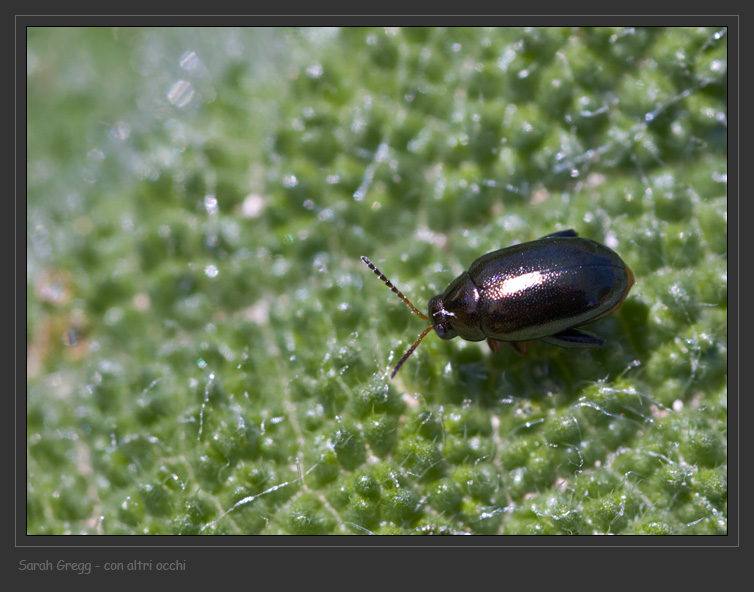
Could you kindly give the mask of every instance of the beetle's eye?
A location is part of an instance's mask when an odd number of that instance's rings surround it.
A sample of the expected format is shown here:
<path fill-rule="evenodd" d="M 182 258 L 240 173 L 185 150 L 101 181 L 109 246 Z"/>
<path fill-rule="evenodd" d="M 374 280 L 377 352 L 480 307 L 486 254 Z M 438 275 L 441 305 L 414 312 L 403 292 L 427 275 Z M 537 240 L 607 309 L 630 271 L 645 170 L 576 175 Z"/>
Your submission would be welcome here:
<path fill-rule="evenodd" d="M 456 331 L 446 318 L 443 318 L 441 321 L 434 324 L 433 328 L 438 336 L 442 339 L 449 340 L 457 336 L 458 335 Z"/>

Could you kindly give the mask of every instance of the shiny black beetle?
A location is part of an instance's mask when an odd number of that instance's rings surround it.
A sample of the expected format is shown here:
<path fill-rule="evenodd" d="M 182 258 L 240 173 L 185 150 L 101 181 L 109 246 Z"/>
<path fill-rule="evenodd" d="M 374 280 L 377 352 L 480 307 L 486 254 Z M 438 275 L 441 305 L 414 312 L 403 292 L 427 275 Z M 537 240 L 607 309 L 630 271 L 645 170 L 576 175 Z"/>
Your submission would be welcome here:
<path fill-rule="evenodd" d="M 457 336 L 470 341 L 487 340 L 492 351 L 497 353 L 506 341 L 522 354 L 525 350 L 525 341 L 539 339 L 558 346 L 583 348 L 600 347 L 605 341 L 594 334 L 575 328 L 610 314 L 620 306 L 634 283 L 634 274 L 617 254 L 607 247 L 589 239 L 579 237 L 574 230 L 564 230 L 533 241 L 491 252 L 477 259 L 468 270 L 455 279 L 442 294 L 430 298 L 427 316 L 423 314 L 365 257 L 360 257 L 367 266 L 421 318 L 432 323 L 420 336 L 399 361 L 391 374 L 391 379 L 431 329 L 441 338 L 451 339 Z"/>

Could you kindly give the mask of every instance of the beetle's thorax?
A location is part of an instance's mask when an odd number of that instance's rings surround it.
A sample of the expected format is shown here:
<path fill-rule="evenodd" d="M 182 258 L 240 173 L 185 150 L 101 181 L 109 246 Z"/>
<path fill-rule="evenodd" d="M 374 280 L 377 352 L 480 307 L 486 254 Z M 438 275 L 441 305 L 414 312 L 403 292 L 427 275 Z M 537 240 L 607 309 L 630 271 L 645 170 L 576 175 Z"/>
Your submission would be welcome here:
<path fill-rule="evenodd" d="M 485 335 L 481 327 L 481 318 L 479 312 L 480 292 L 466 271 L 453 281 L 442 295 L 438 295 L 430 299 L 428 307 L 429 315 L 435 331 L 441 339 L 450 339 L 459 336 L 466 340 L 477 341 L 485 339 Z"/>

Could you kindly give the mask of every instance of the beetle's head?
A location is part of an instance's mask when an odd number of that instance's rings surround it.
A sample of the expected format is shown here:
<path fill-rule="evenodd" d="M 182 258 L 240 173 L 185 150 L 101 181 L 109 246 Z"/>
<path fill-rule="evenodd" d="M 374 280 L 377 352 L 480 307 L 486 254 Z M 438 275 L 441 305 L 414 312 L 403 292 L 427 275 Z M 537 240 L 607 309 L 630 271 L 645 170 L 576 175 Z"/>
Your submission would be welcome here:
<path fill-rule="evenodd" d="M 441 295 L 437 295 L 429 300 L 428 309 L 430 321 L 432 322 L 432 327 L 440 338 L 447 340 L 454 338 L 458 335 L 456 331 L 451 324 L 451 320 L 455 315 L 445 309 L 443 299 Z"/>

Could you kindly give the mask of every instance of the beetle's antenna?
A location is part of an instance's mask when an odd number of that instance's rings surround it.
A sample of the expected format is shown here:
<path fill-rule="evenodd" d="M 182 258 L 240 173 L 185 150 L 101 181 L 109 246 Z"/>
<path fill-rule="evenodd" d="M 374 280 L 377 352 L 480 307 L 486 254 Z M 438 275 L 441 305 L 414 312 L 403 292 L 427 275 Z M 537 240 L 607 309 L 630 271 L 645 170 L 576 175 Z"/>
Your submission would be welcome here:
<path fill-rule="evenodd" d="M 401 291 L 397 289 L 383 273 L 365 256 L 361 256 L 362 261 L 410 308 L 412 312 L 424 320 L 429 321 L 431 320 L 416 308 Z M 432 330 L 433 326 L 429 325 L 421 334 L 416 341 L 407 351 L 402 357 L 397 364 L 390 375 L 390 380 L 394 377 L 402 365 L 415 350 L 421 342 L 424 337 Z"/>
<path fill-rule="evenodd" d="M 361 256 L 361 260 L 401 299 L 404 303 L 408 305 L 412 312 L 424 320 L 429 321 L 430 319 L 416 308 L 404 295 L 401 291 L 397 289 L 383 273 L 365 256 Z M 400 366 L 408 355 L 407 355 L 399 362 L 398 367 Z M 413 351 L 418 343 L 410 350 L 409 354 Z"/>
<path fill-rule="evenodd" d="M 424 337 L 431 331 L 433 327 L 429 326 L 421 333 L 417 340 L 407 351 L 399 361 L 391 374 L 390 379 L 393 379 L 399 369 L 408 358 L 414 351 L 418 346 Z"/>

